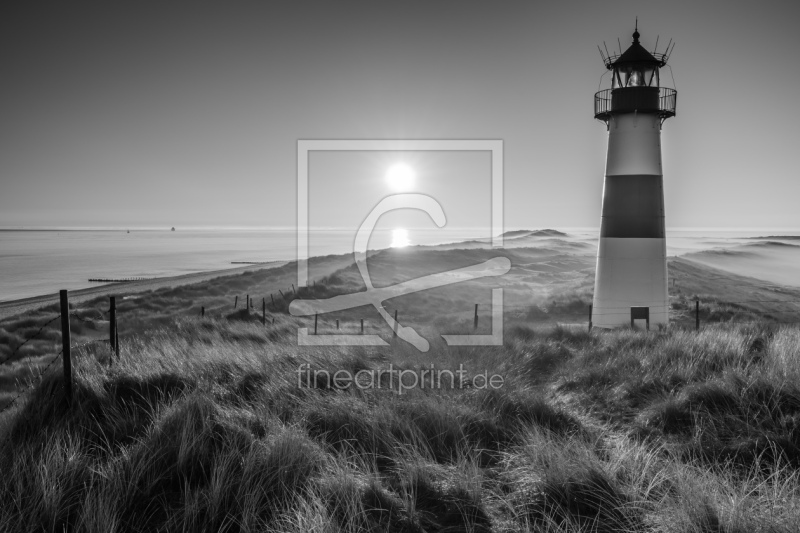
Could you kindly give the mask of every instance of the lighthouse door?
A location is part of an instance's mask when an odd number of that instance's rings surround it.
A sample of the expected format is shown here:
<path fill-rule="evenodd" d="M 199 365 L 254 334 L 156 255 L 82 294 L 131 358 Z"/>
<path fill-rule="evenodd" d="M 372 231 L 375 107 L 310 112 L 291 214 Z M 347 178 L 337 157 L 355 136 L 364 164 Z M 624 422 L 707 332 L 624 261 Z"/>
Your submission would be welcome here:
<path fill-rule="evenodd" d="M 646 321 L 646 329 L 649 330 L 649 307 L 643 306 L 633 306 L 630 308 L 631 320 L 631 327 L 634 328 L 635 326 L 635 320 L 642 319 Z"/>

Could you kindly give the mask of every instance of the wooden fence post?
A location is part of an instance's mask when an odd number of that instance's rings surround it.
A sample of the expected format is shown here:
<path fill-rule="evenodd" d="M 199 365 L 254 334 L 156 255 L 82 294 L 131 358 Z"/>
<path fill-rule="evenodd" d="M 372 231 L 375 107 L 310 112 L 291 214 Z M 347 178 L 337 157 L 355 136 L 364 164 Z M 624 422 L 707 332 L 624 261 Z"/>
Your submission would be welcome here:
<path fill-rule="evenodd" d="M 339 327 L 339 319 L 336 319 L 336 328 L 337 330 L 341 329 Z"/>
<path fill-rule="evenodd" d="M 317 333 L 318 313 L 315 313 L 314 324 L 314 334 L 316 335 Z"/>
<path fill-rule="evenodd" d="M 274 294 L 270 293 L 271 301 L 273 307 L 274 309 L 275 304 L 273 295 Z"/>
<path fill-rule="evenodd" d="M 109 344 L 112 351 L 114 355 L 118 355 L 115 350 L 116 344 L 116 309 L 115 296 L 110 296 L 109 324 Z"/>
<path fill-rule="evenodd" d="M 361 322 L 361 334 L 365 333 L 364 332 L 364 320 L 362 317 Z"/>
<path fill-rule="evenodd" d="M 476 303 L 475 305 L 474 314 L 474 329 L 477 329 L 478 327 L 478 323 L 479 319 L 478 314 L 478 305 L 480 305 Z"/>
<path fill-rule="evenodd" d="M 395 324 L 393 330 L 393 337 L 397 337 L 397 330 L 399 329 L 399 325 L 397 322 L 398 310 L 396 309 L 394 314 L 394 318 Z"/>
<path fill-rule="evenodd" d="M 234 310 L 237 307 L 238 303 L 238 295 L 236 295 L 235 297 Z"/>
<path fill-rule="evenodd" d="M 205 309 L 204 306 L 201 306 L 201 317 L 204 317 L 205 313 Z"/>
<path fill-rule="evenodd" d="M 67 406 L 71 406 L 72 402 L 72 382 L 71 359 L 70 347 L 71 341 L 69 315 L 68 290 L 60 290 L 60 304 L 61 318 L 62 340 L 62 350 L 63 372 L 65 392 L 65 399 Z"/>
<path fill-rule="evenodd" d="M 115 325 L 115 329 L 114 346 L 115 352 L 119 357 L 119 334 L 118 336 L 119 329 L 117 323 L 116 317 L 115 316 L 114 327 Z"/>

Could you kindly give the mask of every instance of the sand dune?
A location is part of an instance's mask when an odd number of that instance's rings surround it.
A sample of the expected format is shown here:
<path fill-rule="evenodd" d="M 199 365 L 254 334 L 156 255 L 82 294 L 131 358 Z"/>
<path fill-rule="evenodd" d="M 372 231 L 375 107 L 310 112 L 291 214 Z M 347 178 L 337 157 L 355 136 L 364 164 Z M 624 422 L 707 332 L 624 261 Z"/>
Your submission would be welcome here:
<path fill-rule="evenodd" d="M 747 276 L 794 287 L 800 287 L 800 246 L 796 245 L 768 240 L 726 248 L 719 248 L 684 254 L 684 259 L 735 274 Z"/>
<path fill-rule="evenodd" d="M 503 233 L 502 236 L 506 239 L 511 239 L 523 237 L 564 237 L 568 234 L 552 229 L 544 229 L 540 230 L 516 230 Z"/>
<path fill-rule="evenodd" d="M 574 239 L 569 239 L 549 237 L 523 236 L 504 243 L 504 247 L 509 248 L 525 247 L 544 248 L 570 253 L 577 252 L 595 254 L 597 248 L 597 244 Z"/>
<path fill-rule="evenodd" d="M 536 248 L 542 250 L 546 249 L 550 253 L 596 253 L 597 246 L 596 239 L 576 236 L 550 229 L 544 230 L 517 230 L 503 233 L 503 248 L 507 249 L 514 248 Z M 490 249 L 492 245 L 492 240 L 488 238 L 483 238 L 459 242 L 436 245 L 417 246 L 412 248 L 420 248 L 436 250 L 484 249 Z"/>
<path fill-rule="evenodd" d="M 796 247 L 800 247 L 799 245 L 777 241 L 773 241 L 769 240 L 764 242 L 756 243 L 748 246 L 779 246 Z"/>

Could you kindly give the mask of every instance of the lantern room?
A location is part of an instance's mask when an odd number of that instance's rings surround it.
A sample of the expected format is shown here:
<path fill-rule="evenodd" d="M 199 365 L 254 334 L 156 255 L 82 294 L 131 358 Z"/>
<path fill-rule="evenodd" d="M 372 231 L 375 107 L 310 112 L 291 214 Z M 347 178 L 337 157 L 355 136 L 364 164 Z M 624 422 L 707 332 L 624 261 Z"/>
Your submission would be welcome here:
<path fill-rule="evenodd" d="M 613 115 L 624 113 L 655 113 L 664 120 L 675 115 L 675 108 L 677 92 L 671 88 L 661 86 L 660 69 L 666 66 L 671 50 L 668 45 L 664 53 L 650 52 L 639 42 L 640 34 L 637 27 L 633 34 L 633 41 L 629 48 L 619 55 L 601 53 L 606 67 L 611 73 L 611 88 L 600 91 L 595 95 L 595 118 L 607 123 Z"/>

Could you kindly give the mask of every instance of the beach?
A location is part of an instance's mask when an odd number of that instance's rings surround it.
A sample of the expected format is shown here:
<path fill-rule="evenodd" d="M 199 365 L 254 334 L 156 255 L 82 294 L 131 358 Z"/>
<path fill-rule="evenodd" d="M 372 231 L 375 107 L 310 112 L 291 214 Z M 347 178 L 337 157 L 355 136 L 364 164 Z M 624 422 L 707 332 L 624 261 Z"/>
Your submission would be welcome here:
<path fill-rule="evenodd" d="M 214 271 L 193 273 L 167 277 L 119 283 L 104 284 L 94 287 L 74 290 L 69 292 L 69 298 L 72 303 L 77 303 L 102 296 L 118 294 L 132 295 L 164 288 L 201 283 L 223 276 L 282 266 L 286 263 L 277 261 L 267 264 L 251 265 Z M 24 313 L 59 301 L 59 294 L 55 293 L 50 295 L 42 295 L 8 301 L 0 302 L 0 320 L 12 316 Z"/>

